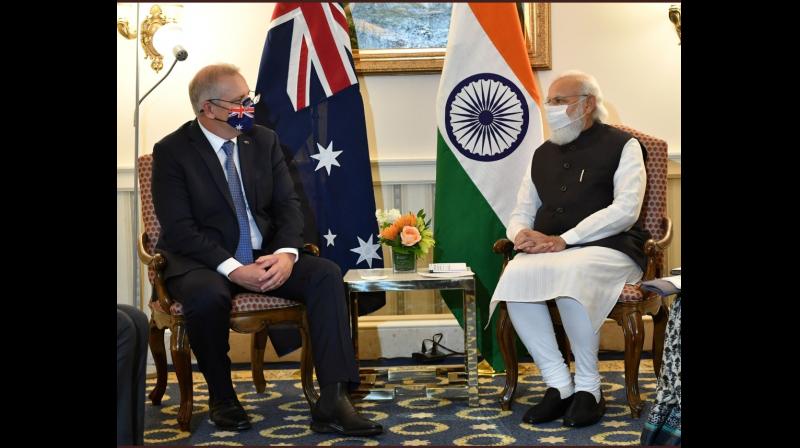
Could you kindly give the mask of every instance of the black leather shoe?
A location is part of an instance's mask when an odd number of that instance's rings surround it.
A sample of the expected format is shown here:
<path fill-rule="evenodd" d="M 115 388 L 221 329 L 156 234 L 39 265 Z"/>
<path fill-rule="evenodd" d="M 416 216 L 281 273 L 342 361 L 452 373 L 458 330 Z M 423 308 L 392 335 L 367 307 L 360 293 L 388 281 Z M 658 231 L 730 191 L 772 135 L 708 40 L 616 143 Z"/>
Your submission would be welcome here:
<path fill-rule="evenodd" d="M 344 435 L 353 436 L 371 436 L 383 433 L 383 427 L 378 423 L 361 417 L 354 408 L 348 396 L 346 383 L 341 382 L 327 385 L 321 389 L 320 397 L 312 410 L 312 421 L 310 426 L 313 431 L 321 433 L 337 432 Z"/>
<path fill-rule="evenodd" d="M 550 387 L 546 391 L 542 400 L 537 404 L 531 407 L 525 414 L 523 418 L 523 422 L 528 423 L 541 423 L 553 421 L 563 416 L 573 400 L 574 394 L 565 399 L 561 399 L 558 389 Z"/>
<path fill-rule="evenodd" d="M 236 398 L 221 400 L 210 405 L 210 411 L 209 413 L 211 421 L 220 429 L 233 430 L 242 430 L 251 428 L 251 424 L 245 411 Z"/>
<path fill-rule="evenodd" d="M 605 402 L 601 391 L 599 404 L 595 399 L 594 395 L 589 392 L 583 391 L 579 391 L 574 394 L 574 399 L 571 405 L 567 410 L 564 416 L 563 425 L 571 427 L 579 427 L 588 426 L 596 423 L 603 417 L 605 410 Z"/>

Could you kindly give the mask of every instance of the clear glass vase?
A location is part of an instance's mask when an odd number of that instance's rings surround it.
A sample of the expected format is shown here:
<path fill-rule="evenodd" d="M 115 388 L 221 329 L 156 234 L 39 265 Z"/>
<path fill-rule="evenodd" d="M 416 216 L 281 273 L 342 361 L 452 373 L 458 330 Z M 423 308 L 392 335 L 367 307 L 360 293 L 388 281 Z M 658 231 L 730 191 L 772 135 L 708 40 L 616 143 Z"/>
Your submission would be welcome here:
<path fill-rule="evenodd" d="M 399 252 L 390 247 L 392 256 L 393 266 L 393 272 L 397 273 L 401 273 L 416 272 L 416 257 L 414 253 L 407 253 Z"/>

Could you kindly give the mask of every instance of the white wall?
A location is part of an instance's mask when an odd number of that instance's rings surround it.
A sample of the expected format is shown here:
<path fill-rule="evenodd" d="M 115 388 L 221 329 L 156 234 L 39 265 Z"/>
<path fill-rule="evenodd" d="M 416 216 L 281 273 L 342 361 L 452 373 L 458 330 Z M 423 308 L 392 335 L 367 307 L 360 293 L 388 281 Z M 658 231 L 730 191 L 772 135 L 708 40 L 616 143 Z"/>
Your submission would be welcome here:
<path fill-rule="evenodd" d="M 678 37 L 673 25 L 668 19 L 669 3 L 646 3 L 634 4 L 612 3 L 559 3 L 552 5 L 552 36 L 553 70 L 539 72 L 538 78 L 544 91 L 559 72 L 575 68 L 591 73 L 596 77 L 605 95 L 609 108 L 611 122 L 624 123 L 644 132 L 663 138 L 668 142 L 670 153 L 679 152 L 681 147 L 680 130 L 681 54 Z"/>
<path fill-rule="evenodd" d="M 255 88 L 261 54 L 274 4 L 216 3 L 186 3 L 184 7 L 182 25 L 186 39 L 184 46 L 190 52 L 187 60 L 178 63 L 169 77 L 150 94 L 141 105 L 140 116 L 140 153 L 150 153 L 155 142 L 194 117 L 188 98 L 188 84 L 195 73 L 203 66 L 218 62 L 230 62 L 240 67 L 251 88 Z M 117 33 L 117 108 L 118 112 L 117 139 L 118 167 L 133 167 L 134 151 L 134 139 L 133 116 L 135 105 L 135 70 L 137 41 L 125 39 Z M 147 92 L 166 72 L 173 60 L 172 56 L 165 57 L 163 70 L 157 75 L 149 66 L 150 60 L 143 60 L 144 54 L 140 49 L 140 96 Z M 140 15 L 143 19 L 149 11 L 150 3 L 142 3 Z"/>

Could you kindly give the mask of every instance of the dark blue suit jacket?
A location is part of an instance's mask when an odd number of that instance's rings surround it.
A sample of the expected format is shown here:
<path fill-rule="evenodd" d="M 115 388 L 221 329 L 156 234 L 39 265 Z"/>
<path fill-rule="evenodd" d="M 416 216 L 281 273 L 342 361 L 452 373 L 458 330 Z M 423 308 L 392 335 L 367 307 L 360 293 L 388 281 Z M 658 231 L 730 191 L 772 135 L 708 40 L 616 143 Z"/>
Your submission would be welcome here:
<path fill-rule="evenodd" d="M 164 253 L 168 261 L 164 273 L 166 279 L 200 268 L 216 270 L 217 266 L 235 253 L 239 238 L 239 228 L 234 205 L 223 169 L 215 152 L 200 128 L 197 120 L 188 122 L 156 143 L 153 152 L 152 194 L 155 211 L 161 226 L 160 236 L 156 248 Z M 275 131 L 256 124 L 251 131 L 238 137 L 237 142 L 242 183 L 250 210 L 263 238 L 262 250 L 269 254 L 280 248 L 289 247 L 302 250 L 303 219 L 298 198 Z M 299 332 L 269 332 L 274 345 L 279 354 L 300 346 Z"/>

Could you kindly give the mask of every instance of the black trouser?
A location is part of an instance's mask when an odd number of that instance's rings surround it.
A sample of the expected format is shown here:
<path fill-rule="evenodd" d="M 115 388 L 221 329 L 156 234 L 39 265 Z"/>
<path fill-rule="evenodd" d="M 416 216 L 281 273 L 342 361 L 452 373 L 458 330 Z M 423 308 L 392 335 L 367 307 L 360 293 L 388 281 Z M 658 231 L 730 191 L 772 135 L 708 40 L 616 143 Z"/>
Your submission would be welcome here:
<path fill-rule="evenodd" d="M 117 304 L 117 445 L 143 445 L 146 366 L 149 330 L 147 317 L 143 312 L 129 305 Z"/>
<path fill-rule="evenodd" d="M 306 304 L 314 363 L 320 387 L 342 381 L 357 384 L 359 380 L 350 333 L 349 316 L 341 272 L 338 266 L 330 260 L 301 253 L 299 259 L 294 265 L 291 275 L 282 286 L 266 293 Z M 167 280 L 167 287 L 172 297 L 182 303 L 191 347 L 208 385 L 210 397 L 215 401 L 235 397 L 231 377 L 228 339 L 232 295 L 242 290 L 213 269 L 198 269 Z"/>

